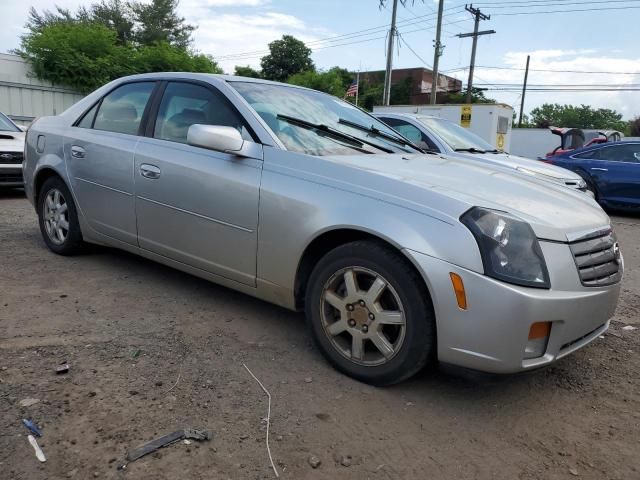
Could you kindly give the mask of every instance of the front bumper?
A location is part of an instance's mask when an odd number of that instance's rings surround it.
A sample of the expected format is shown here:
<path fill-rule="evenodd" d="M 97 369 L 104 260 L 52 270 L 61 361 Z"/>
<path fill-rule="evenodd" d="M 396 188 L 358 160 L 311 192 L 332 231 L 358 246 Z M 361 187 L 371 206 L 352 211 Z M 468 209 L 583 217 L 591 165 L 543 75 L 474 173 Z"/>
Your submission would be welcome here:
<path fill-rule="evenodd" d="M 436 313 L 438 356 L 441 362 L 492 373 L 515 373 L 547 365 L 586 345 L 606 330 L 617 305 L 620 283 L 604 287 L 583 287 L 579 279 L 576 266 L 568 245 L 541 241 L 541 246 L 548 266 L 552 288 L 548 290 L 523 287 L 507 284 L 438 259 L 412 251 L 405 251 L 420 270 L 428 285 Z M 530 359 L 523 358 L 531 325 L 537 322 L 553 322 L 544 356 Z M 467 301 L 467 310 L 459 309 L 451 284 L 450 272 L 456 273 L 463 279 Z"/>
<path fill-rule="evenodd" d="M 0 187 L 22 187 L 24 183 L 23 179 L 23 175 L 22 164 L 0 164 Z"/>

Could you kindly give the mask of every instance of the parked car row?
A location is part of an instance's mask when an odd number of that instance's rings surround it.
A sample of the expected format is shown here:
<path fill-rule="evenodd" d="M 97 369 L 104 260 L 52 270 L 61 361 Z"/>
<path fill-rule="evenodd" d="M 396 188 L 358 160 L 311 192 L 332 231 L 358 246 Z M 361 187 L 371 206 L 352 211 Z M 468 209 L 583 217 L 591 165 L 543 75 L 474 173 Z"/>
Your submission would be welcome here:
<path fill-rule="evenodd" d="M 495 373 L 519 372 L 547 365 L 591 342 L 607 329 L 618 299 L 624 262 L 608 217 L 570 173 L 545 164 L 533 164 L 492 151 L 469 135 L 434 120 L 420 119 L 419 134 L 387 117 L 393 127 L 341 100 L 309 89 L 255 79 L 202 74 L 170 73 L 131 76 L 107 84 L 56 117 L 42 117 L 32 124 L 26 136 L 25 191 L 36 209 L 43 238 L 50 250 L 61 255 L 75 254 L 86 241 L 120 248 L 294 310 L 303 310 L 318 348 L 337 369 L 360 380 L 381 386 L 407 379 L 433 360 Z"/>
<path fill-rule="evenodd" d="M 0 187 L 21 187 L 23 183 L 22 166 L 25 135 L 21 128 L 17 125 L 8 117 L 0 112 Z"/>

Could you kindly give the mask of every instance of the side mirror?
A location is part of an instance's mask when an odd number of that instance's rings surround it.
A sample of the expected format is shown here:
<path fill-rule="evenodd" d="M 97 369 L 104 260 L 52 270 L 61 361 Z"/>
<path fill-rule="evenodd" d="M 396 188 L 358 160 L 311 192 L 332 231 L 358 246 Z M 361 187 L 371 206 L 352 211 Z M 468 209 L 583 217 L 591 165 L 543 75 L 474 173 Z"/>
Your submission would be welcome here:
<path fill-rule="evenodd" d="M 189 127 L 187 134 L 187 143 L 190 145 L 225 152 L 238 152 L 243 148 L 244 141 L 239 131 L 233 127 L 212 125 L 194 124 Z"/>

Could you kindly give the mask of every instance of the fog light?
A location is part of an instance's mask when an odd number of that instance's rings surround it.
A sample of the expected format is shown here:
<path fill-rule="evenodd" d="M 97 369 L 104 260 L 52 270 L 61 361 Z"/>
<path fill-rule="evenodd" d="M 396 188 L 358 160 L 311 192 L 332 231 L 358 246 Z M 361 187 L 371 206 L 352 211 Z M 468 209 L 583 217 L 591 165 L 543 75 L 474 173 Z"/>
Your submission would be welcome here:
<path fill-rule="evenodd" d="M 528 338 L 528 341 L 525 348 L 524 357 L 526 359 L 537 358 L 543 356 L 546 350 L 551 328 L 551 322 L 537 322 L 531 325 Z"/>

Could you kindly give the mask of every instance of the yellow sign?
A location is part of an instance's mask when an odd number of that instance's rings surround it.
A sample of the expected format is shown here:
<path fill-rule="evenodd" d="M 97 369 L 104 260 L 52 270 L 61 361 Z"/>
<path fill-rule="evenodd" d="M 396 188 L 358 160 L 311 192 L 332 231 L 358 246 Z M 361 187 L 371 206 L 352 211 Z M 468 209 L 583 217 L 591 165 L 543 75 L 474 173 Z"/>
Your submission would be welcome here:
<path fill-rule="evenodd" d="M 498 133 L 497 135 L 497 139 L 496 144 L 498 149 L 500 150 L 504 150 L 505 142 L 505 135 L 501 133 Z"/>
<path fill-rule="evenodd" d="M 461 110 L 460 125 L 465 128 L 469 128 L 471 123 L 472 107 L 471 105 L 462 105 Z"/>

